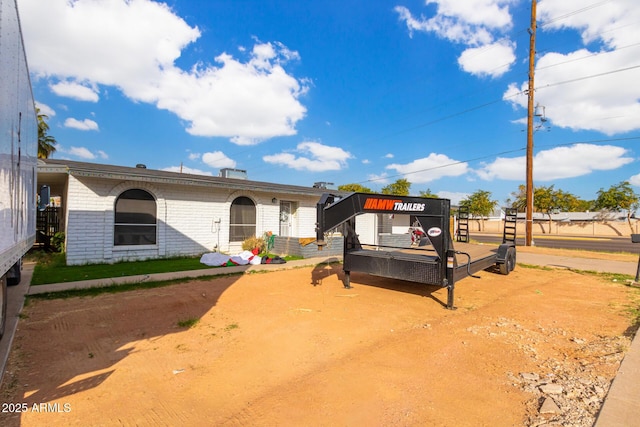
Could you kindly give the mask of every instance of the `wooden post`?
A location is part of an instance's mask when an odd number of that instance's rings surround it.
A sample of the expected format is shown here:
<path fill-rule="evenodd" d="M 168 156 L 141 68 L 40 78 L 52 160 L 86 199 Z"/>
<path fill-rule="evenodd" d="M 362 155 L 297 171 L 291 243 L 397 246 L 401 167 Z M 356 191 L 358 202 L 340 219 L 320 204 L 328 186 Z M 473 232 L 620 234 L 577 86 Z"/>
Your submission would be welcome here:
<path fill-rule="evenodd" d="M 528 94 L 528 112 L 527 135 L 526 164 L 526 211 L 525 234 L 525 246 L 531 246 L 533 242 L 532 235 L 533 194 L 533 141 L 534 101 L 534 83 L 535 61 L 536 12 L 536 0 L 532 0 L 531 15 L 530 40 Z"/>

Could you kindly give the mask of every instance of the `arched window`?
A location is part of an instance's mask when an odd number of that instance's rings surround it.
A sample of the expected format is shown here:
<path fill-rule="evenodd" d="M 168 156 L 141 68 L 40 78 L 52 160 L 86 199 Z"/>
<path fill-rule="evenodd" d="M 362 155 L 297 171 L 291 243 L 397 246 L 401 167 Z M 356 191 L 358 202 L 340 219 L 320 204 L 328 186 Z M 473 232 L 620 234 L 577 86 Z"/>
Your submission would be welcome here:
<path fill-rule="evenodd" d="M 230 241 L 235 242 L 242 241 L 250 237 L 255 236 L 256 230 L 256 210 L 255 205 L 250 198 L 242 196 L 237 198 L 232 202 L 230 212 Z"/>
<path fill-rule="evenodd" d="M 156 237 L 157 233 L 156 204 L 154 197 L 146 191 L 139 189 L 133 189 L 122 192 L 115 202 L 115 209 L 114 245 L 155 245 L 157 241 Z"/>

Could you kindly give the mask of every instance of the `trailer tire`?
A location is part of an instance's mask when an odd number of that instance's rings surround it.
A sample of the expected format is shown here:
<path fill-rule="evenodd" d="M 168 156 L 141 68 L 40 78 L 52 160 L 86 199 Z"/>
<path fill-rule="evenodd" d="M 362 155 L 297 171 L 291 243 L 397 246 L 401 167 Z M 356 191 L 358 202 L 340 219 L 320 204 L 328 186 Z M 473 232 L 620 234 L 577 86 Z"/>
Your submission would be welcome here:
<path fill-rule="evenodd" d="M 6 276 L 2 276 L 0 279 L 0 288 L 1 286 L 0 293 L 0 340 L 4 334 L 6 326 L 7 312 L 7 285 Z"/>
<path fill-rule="evenodd" d="M 509 247 L 506 254 L 504 263 L 499 264 L 499 270 L 502 275 L 507 275 L 515 269 L 516 259 L 516 251 L 514 247 Z"/>
<path fill-rule="evenodd" d="M 22 260 L 20 260 L 15 264 L 13 265 L 7 274 L 6 278 L 7 286 L 18 286 L 21 280 Z"/>

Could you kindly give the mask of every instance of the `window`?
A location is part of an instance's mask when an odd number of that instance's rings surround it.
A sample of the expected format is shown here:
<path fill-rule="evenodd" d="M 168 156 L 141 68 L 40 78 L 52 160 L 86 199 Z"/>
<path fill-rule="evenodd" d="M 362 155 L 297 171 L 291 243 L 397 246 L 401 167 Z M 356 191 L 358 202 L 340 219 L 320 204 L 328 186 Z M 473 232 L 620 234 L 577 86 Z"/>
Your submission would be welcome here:
<path fill-rule="evenodd" d="M 123 192 L 116 200 L 115 211 L 114 245 L 156 245 L 156 238 L 157 223 L 156 216 L 156 203 L 154 197 L 146 191 L 138 189 L 132 189 Z"/>
<path fill-rule="evenodd" d="M 230 241 L 242 241 L 250 237 L 255 236 L 256 230 L 256 210 L 253 201 L 247 197 L 238 197 L 232 202 L 230 212 Z"/>

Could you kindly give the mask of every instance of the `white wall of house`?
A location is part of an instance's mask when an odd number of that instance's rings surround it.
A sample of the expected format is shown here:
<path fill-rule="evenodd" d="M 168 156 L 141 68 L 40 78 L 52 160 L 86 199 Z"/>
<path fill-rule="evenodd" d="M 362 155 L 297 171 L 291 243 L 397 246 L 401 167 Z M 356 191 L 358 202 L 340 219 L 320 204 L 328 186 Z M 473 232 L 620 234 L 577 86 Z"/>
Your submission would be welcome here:
<path fill-rule="evenodd" d="M 392 234 L 404 234 L 409 233 L 409 229 L 411 225 L 410 222 L 410 215 L 406 215 L 394 214 L 392 222 Z"/>
<path fill-rule="evenodd" d="M 361 244 L 378 245 L 378 214 L 368 213 L 366 214 L 362 214 L 356 217 L 356 225 L 355 230 L 359 240 Z"/>
<path fill-rule="evenodd" d="M 209 186 L 191 186 L 176 184 L 161 184 L 150 182 L 128 181 L 69 175 L 67 191 L 66 212 L 67 264 L 78 264 L 164 257 L 176 255 L 195 255 L 216 250 L 228 253 L 235 253 L 241 250 L 241 242 L 229 242 L 230 209 L 232 201 L 241 195 L 250 198 L 256 204 L 256 235 L 261 236 L 268 231 L 278 234 L 280 223 L 280 199 L 292 201 L 295 209 L 292 213 L 292 235 L 298 237 L 315 237 L 316 205 L 318 198 L 312 195 L 276 194 L 258 189 L 254 191 L 241 190 L 237 191 Z M 153 195 L 156 200 L 157 216 L 157 244 L 151 245 L 114 246 L 114 209 L 117 197 L 123 192 L 130 189 L 142 189 Z"/>

